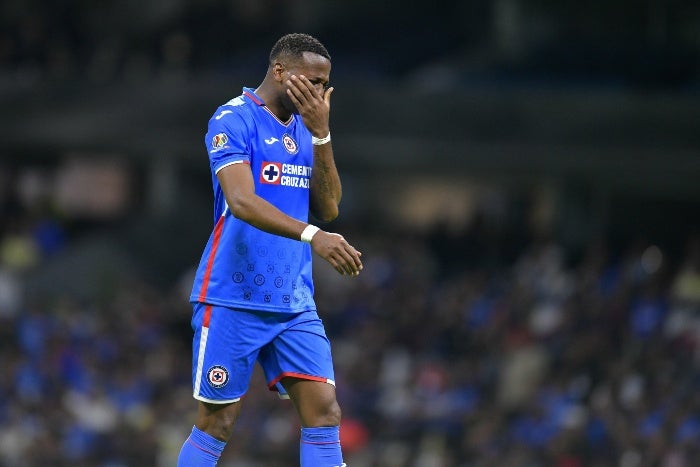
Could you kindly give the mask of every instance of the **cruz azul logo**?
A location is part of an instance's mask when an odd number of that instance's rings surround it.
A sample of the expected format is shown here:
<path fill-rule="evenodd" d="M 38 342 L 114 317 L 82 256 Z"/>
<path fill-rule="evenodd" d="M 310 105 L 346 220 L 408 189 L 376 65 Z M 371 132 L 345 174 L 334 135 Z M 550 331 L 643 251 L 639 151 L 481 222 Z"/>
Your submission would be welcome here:
<path fill-rule="evenodd" d="M 224 367 L 220 365 L 215 365 L 208 370 L 207 374 L 207 378 L 208 382 L 212 387 L 216 388 L 220 388 L 226 385 L 229 379 L 229 374 L 228 370 Z"/>
<path fill-rule="evenodd" d="M 312 171 L 312 167 L 294 164 L 287 164 L 276 162 L 263 162 L 261 165 L 260 178 L 260 182 L 264 184 L 277 185 L 299 188 L 309 188 L 309 183 Z"/>
<path fill-rule="evenodd" d="M 292 155 L 297 153 L 298 151 L 298 146 L 296 142 L 290 135 L 284 133 L 282 141 L 284 146 L 288 153 L 292 154 Z"/>

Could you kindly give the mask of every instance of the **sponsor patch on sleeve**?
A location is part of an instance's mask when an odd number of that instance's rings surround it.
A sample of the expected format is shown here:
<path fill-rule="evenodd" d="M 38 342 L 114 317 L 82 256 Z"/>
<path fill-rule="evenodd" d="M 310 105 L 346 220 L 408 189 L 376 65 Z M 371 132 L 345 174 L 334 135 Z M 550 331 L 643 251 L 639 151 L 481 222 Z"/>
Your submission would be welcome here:
<path fill-rule="evenodd" d="M 228 136 L 224 133 L 218 133 L 212 138 L 211 145 L 211 153 L 224 149 L 229 148 L 228 144 Z"/>

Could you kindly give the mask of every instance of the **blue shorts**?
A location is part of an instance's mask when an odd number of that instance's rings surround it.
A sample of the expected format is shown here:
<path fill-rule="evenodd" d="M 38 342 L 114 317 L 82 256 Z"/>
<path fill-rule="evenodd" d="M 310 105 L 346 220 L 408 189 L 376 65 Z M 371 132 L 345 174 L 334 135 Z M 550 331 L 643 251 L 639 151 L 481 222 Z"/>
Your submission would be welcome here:
<path fill-rule="evenodd" d="M 194 331 L 193 348 L 193 395 L 196 400 L 212 403 L 225 403 L 238 402 L 247 391 L 256 360 L 260 363 L 270 390 L 279 391 L 281 397 L 286 397 L 286 393 L 280 382 L 284 377 L 292 377 L 335 384 L 330 345 L 322 323 L 315 310 L 295 314 L 241 310 L 201 303 L 193 303 L 192 327 Z"/>

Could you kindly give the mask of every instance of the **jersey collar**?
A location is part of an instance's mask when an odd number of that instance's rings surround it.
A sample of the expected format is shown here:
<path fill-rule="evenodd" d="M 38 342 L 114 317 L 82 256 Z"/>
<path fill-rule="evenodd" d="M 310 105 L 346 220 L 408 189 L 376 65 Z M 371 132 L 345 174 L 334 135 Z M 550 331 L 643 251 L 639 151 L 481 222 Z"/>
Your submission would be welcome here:
<path fill-rule="evenodd" d="M 264 102 L 260 97 L 256 95 L 254 89 L 250 88 L 243 88 L 243 95 L 245 96 L 255 103 L 256 105 L 261 106 L 265 106 Z"/>
<path fill-rule="evenodd" d="M 243 95 L 249 99 L 257 105 L 261 107 L 266 111 L 281 124 L 286 127 L 290 125 L 294 120 L 294 114 L 291 115 L 288 121 L 285 122 L 281 120 L 266 106 L 264 101 L 255 93 L 254 89 L 250 88 L 243 88 Z"/>

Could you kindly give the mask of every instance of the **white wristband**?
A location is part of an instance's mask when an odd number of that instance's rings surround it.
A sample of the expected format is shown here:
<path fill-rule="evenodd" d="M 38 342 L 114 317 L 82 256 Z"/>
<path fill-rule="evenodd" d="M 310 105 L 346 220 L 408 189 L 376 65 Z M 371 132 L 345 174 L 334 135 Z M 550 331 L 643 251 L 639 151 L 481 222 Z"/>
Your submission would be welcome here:
<path fill-rule="evenodd" d="M 300 240 L 303 242 L 307 243 L 311 243 L 313 237 L 320 229 L 320 228 L 311 224 L 308 224 L 304 229 L 301 234 L 301 236 Z"/>
<path fill-rule="evenodd" d="M 330 131 L 327 136 L 323 138 L 318 138 L 312 135 L 312 144 L 315 145 L 322 145 L 327 143 L 331 141 L 331 138 Z"/>

